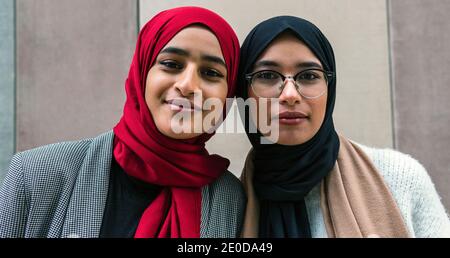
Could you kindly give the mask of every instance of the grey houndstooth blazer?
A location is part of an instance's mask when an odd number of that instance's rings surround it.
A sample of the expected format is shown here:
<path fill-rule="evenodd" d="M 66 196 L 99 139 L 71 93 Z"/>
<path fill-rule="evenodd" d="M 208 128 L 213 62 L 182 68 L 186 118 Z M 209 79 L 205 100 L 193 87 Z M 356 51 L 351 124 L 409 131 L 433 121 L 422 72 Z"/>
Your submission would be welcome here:
<path fill-rule="evenodd" d="M 94 238 L 99 236 L 107 196 L 113 148 L 114 132 L 110 131 L 95 138 L 71 142 L 57 143 L 18 153 L 13 158 L 7 175 L 0 190 L 0 237 L 89 237 Z M 238 237 L 240 233 L 246 202 L 243 189 L 238 179 L 228 171 L 219 179 L 202 188 L 201 237 Z"/>

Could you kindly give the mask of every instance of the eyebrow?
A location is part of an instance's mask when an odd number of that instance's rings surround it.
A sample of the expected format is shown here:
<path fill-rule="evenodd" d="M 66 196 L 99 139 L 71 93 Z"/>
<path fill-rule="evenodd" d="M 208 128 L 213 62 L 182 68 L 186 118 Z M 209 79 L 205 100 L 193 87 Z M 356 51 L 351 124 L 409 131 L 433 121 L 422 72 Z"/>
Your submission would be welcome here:
<path fill-rule="evenodd" d="M 166 48 L 159 53 L 177 54 L 175 55 L 186 56 L 190 56 L 190 53 L 188 51 L 178 48 L 172 47 L 168 47 Z"/>
<path fill-rule="evenodd" d="M 226 67 L 226 65 L 222 58 L 216 57 L 218 56 L 206 55 L 202 55 L 201 58 L 206 61 L 211 62 L 213 62 L 221 65 L 225 67 Z"/>
<path fill-rule="evenodd" d="M 280 67 L 282 66 L 278 63 L 274 61 L 266 60 L 263 60 L 256 62 L 254 66 L 255 69 L 261 67 L 265 66 L 274 67 Z M 311 68 L 316 68 L 323 69 L 321 65 L 318 63 L 310 61 L 306 62 L 302 62 L 297 64 L 296 67 L 298 68 L 302 68 L 306 69 Z"/>
<path fill-rule="evenodd" d="M 180 48 L 172 47 L 168 47 L 163 50 L 160 53 L 176 54 L 177 55 L 188 57 L 190 56 L 190 52 Z M 202 60 L 219 64 L 225 67 L 226 67 L 226 65 L 223 59 L 219 57 L 211 55 L 203 54 L 202 53 L 201 58 Z"/>

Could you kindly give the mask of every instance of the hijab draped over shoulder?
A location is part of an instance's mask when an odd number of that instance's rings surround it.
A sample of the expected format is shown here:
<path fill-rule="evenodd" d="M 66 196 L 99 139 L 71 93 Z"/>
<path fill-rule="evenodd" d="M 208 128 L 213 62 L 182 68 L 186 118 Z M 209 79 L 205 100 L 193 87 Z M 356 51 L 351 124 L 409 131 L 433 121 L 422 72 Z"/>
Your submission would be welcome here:
<path fill-rule="evenodd" d="M 115 137 L 114 144 L 114 157 L 127 174 L 149 183 L 162 186 L 162 191 L 143 213 L 134 237 L 200 237 L 201 188 L 212 182 L 224 173 L 229 165 L 229 161 L 217 155 L 210 155 L 205 148 L 205 142 L 214 134 L 206 133 L 189 140 L 178 140 L 167 137 L 158 131 L 145 100 L 145 87 L 148 71 L 153 65 L 159 53 L 168 42 L 179 32 L 186 27 L 194 25 L 200 25 L 209 29 L 218 39 L 227 69 L 228 97 L 233 97 L 235 93 L 235 86 L 238 67 L 239 43 L 234 31 L 226 21 L 218 15 L 206 9 L 195 7 L 181 7 L 164 11 L 153 17 L 141 30 L 138 37 L 135 52 L 125 85 L 126 95 L 126 101 L 121 120 L 114 128 Z"/>
<path fill-rule="evenodd" d="M 290 33 L 306 45 L 321 62 L 323 69 L 334 74 L 333 78 L 329 81 L 325 116 L 319 131 L 308 141 L 299 145 L 261 144 L 261 132 L 251 133 L 250 129 L 253 122 L 244 120 L 248 116 L 246 108 L 240 105 L 240 110 L 248 137 L 253 147 L 247 158 L 242 177 L 248 196 L 247 209 L 243 232 L 243 237 L 311 237 L 311 233 L 305 201 L 305 196 L 316 186 L 321 184 L 321 205 L 329 237 L 358 237 L 376 234 L 380 236 L 407 236 L 408 234 L 399 210 L 381 176 L 363 151 L 345 138 L 338 135 L 333 124 L 333 113 L 336 96 L 336 64 L 332 46 L 324 35 L 314 24 L 301 18 L 289 16 L 279 16 L 264 21 L 256 26 L 245 39 L 241 49 L 241 59 L 238 78 L 238 96 L 247 99 L 249 85 L 245 75 L 252 72 L 253 66 L 265 49 L 279 36 L 284 33 Z"/>

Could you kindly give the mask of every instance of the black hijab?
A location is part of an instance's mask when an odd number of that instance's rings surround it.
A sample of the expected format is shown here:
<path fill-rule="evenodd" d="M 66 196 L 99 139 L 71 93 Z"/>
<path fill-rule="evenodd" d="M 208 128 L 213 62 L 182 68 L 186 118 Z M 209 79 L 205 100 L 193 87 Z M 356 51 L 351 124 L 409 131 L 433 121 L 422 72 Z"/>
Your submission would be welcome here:
<path fill-rule="evenodd" d="M 259 233 L 260 237 L 311 237 L 309 222 L 304 198 L 332 169 L 336 161 L 339 148 L 339 139 L 334 127 L 332 116 L 336 94 L 336 79 L 335 77 L 328 83 L 328 93 L 325 117 L 320 129 L 313 138 L 303 144 L 291 146 L 275 144 L 260 144 L 261 132 L 250 133 L 250 128 L 252 121 L 243 121 L 249 139 L 254 149 L 254 182 L 255 191 L 260 201 L 261 206 Z M 307 46 L 321 62 L 325 71 L 336 72 L 334 53 L 330 44 L 326 38 L 316 26 L 306 20 L 290 16 L 279 16 L 267 20 L 257 25 L 249 34 L 245 40 L 241 49 L 240 66 L 238 78 L 238 96 L 247 99 L 249 83 L 244 76 L 251 72 L 256 61 L 266 48 L 281 34 L 285 32 L 290 32 Z M 240 105 L 241 118 L 248 118 L 248 111 L 244 106 Z"/>

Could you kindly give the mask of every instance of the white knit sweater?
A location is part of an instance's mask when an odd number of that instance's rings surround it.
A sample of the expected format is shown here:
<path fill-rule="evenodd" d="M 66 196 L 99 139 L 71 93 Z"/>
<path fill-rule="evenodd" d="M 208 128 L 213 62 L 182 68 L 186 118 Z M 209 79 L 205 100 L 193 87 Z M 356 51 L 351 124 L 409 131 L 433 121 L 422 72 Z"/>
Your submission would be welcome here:
<path fill-rule="evenodd" d="M 385 180 L 400 210 L 406 224 L 412 236 L 420 238 L 433 237 L 450 237 L 450 220 L 447 214 L 433 183 L 424 167 L 419 162 L 408 155 L 389 149 L 379 149 L 371 148 L 358 144 L 368 155 Z M 323 238 L 327 237 L 326 230 L 320 206 L 320 184 L 305 197 L 311 229 L 312 238 Z"/>

